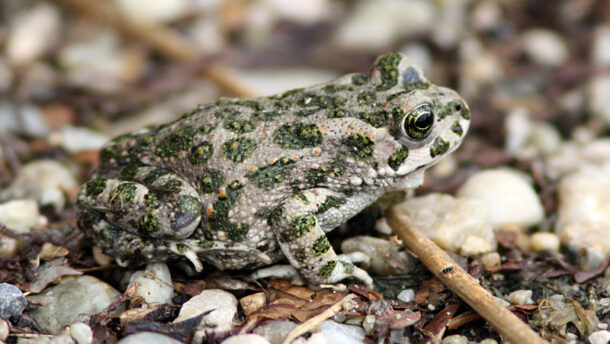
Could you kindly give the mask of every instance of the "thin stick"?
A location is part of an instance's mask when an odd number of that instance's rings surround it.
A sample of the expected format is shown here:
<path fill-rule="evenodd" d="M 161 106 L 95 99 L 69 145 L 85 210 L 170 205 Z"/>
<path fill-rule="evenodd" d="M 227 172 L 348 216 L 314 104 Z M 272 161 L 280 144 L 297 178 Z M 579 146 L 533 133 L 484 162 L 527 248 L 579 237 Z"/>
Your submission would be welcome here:
<path fill-rule="evenodd" d="M 406 223 L 406 215 L 402 214 L 394 208 L 390 208 L 386 215 L 387 220 L 389 224 L 404 242 L 407 247 L 416 254 L 422 263 L 444 284 L 455 293 L 494 327 L 503 336 L 512 343 L 530 343 L 539 344 L 547 343 L 524 322 L 494 299 L 492 295 L 454 261 L 440 248 L 417 229 L 408 227 Z"/>
<path fill-rule="evenodd" d="M 326 320 L 337 314 L 339 312 L 344 308 L 344 304 L 356 297 L 356 294 L 349 294 L 340 301 L 330 307 L 320 314 L 306 321 L 293 329 L 287 336 L 281 344 L 288 344 L 298 337 L 314 328 L 319 325 Z"/>
<path fill-rule="evenodd" d="M 146 23 L 134 20 L 121 12 L 109 0 L 51 0 L 57 3 L 94 19 L 104 25 L 116 30 L 125 35 L 142 42 L 161 55 L 175 62 L 192 62 L 199 57 L 198 51 L 187 41 L 170 29 L 151 23 Z M 241 83 L 233 72 L 217 64 L 211 64 L 203 70 L 203 74 L 226 92 L 234 96 L 251 97 L 259 94 Z"/>

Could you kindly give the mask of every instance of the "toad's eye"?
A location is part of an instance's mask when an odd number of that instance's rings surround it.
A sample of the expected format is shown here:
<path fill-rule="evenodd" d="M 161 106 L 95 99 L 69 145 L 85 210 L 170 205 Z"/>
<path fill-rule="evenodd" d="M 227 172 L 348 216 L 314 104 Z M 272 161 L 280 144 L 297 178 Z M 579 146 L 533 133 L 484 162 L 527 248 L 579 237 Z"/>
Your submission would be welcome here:
<path fill-rule="evenodd" d="M 405 118 L 403 123 L 403 127 L 405 132 L 411 139 L 416 140 L 422 140 L 426 138 L 432 131 L 433 126 L 434 122 L 434 114 L 431 107 L 427 104 L 422 104 L 411 111 Z"/>

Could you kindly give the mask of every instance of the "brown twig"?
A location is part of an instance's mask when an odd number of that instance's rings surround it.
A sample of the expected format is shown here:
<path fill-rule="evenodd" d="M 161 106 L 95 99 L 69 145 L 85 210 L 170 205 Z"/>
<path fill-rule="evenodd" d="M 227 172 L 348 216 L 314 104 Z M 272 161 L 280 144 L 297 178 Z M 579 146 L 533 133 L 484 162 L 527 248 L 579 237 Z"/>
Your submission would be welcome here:
<path fill-rule="evenodd" d="M 288 344 L 298 337 L 316 327 L 326 320 L 332 317 L 342 310 L 347 302 L 357 297 L 357 294 L 349 294 L 340 301 L 330 307 L 320 314 L 304 322 L 298 326 L 293 329 L 287 336 L 282 343 L 284 344 Z"/>
<path fill-rule="evenodd" d="M 547 343 L 514 314 L 504 307 L 485 289 L 471 276 L 465 271 L 440 248 L 417 229 L 406 225 L 406 216 L 394 208 L 390 208 L 386 215 L 389 224 L 403 241 L 408 248 L 415 253 L 422 262 L 438 279 L 476 311 L 511 343 L 530 343 L 537 344 Z"/>
<path fill-rule="evenodd" d="M 187 41 L 170 29 L 151 23 L 146 23 L 134 20 L 121 12 L 109 0 L 51 0 L 57 3 L 92 18 L 102 24 L 117 30 L 123 34 L 144 43 L 161 55 L 173 61 L 182 63 L 195 61 L 199 56 L 197 50 Z M 257 96 L 257 92 L 242 84 L 234 74 L 225 67 L 212 63 L 203 70 L 204 75 L 229 94 L 236 96 L 248 97 Z"/>

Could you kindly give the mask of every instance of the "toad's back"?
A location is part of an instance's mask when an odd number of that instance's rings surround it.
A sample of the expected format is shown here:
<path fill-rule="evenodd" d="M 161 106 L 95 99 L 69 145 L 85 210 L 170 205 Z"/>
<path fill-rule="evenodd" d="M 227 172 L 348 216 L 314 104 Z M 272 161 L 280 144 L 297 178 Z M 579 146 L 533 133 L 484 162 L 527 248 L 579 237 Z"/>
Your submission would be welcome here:
<path fill-rule="evenodd" d="M 285 256 L 311 281 L 328 281 L 354 274 L 357 268 L 348 263 L 339 265 L 324 233 L 348 219 L 388 190 L 417 185 L 424 169 L 458 146 L 468 126 L 469 115 L 466 105 L 454 91 L 431 84 L 400 55 L 391 54 L 379 58 L 370 74 L 347 75 L 330 83 L 286 92 L 280 95 L 250 99 L 222 99 L 213 104 L 203 106 L 173 122 L 118 137 L 102 150 L 100 167 L 79 194 L 80 226 L 93 235 L 107 252 L 124 261 L 141 260 L 146 261 L 185 256 L 199 266 L 199 258 L 222 268 L 241 268 L 265 265 Z"/>

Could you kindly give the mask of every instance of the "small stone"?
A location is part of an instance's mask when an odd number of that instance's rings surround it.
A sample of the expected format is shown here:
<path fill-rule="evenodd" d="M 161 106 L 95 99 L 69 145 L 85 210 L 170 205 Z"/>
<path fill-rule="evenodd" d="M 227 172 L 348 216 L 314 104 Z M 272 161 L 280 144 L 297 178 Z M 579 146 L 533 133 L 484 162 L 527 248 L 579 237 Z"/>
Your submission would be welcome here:
<path fill-rule="evenodd" d="M 468 344 L 469 342 L 467 337 L 462 335 L 452 335 L 445 337 L 441 342 L 441 344 Z"/>
<path fill-rule="evenodd" d="M 135 296 L 141 296 L 148 303 L 166 303 L 171 304 L 174 291 L 170 272 L 167 265 L 164 263 L 153 263 L 146 266 L 145 270 L 136 272 L 131 276 L 129 287 L 132 287 L 136 282 L 138 285 L 135 292 Z"/>
<path fill-rule="evenodd" d="M 321 326 L 322 333 L 326 339 L 327 344 L 328 343 L 355 344 L 361 344 L 366 336 L 364 331 L 361 326 L 354 326 L 342 324 L 337 323 L 333 321 L 328 320 L 323 322 Z"/>
<path fill-rule="evenodd" d="M 610 97 L 608 97 L 608 91 L 610 88 L 610 72 L 605 74 L 598 74 L 589 79 L 589 84 L 587 89 L 588 103 L 588 108 L 593 115 L 606 123 L 606 125 L 610 124 Z"/>
<path fill-rule="evenodd" d="M 396 39 L 403 35 L 413 34 L 425 32 L 433 28 L 437 22 L 436 11 L 431 2 L 417 0 L 411 1 L 389 0 L 380 0 L 378 1 L 365 1 L 356 3 L 352 11 L 340 25 L 335 36 L 335 40 L 338 45 L 347 48 L 366 50 L 380 49 L 391 44 Z"/>
<path fill-rule="evenodd" d="M 75 277 L 65 277 L 55 286 L 45 289 L 42 293 L 34 295 L 29 295 L 27 298 L 30 303 L 38 303 L 42 305 L 35 308 L 28 313 L 38 322 L 43 331 L 54 334 L 61 330 L 64 326 L 75 322 L 81 320 L 81 315 L 93 315 L 98 313 L 107 307 L 113 302 L 120 298 L 121 294 L 109 285 L 91 276 L 84 275 Z"/>
<path fill-rule="evenodd" d="M 565 63 L 569 56 L 568 48 L 562 36 L 553 31 L 545 29 L 530 29 L 523 34 L 521 38 L 523 49 L 528 56 L 536 63 L 545 67 L 556 67 Z"/>
<path fill-rule="evenodd" d="M 27 103 L 22 105 L 16 105 L 12 103 L 7 102 L 3 103 L 0 103 L 0 127 L 2 127 L 13 132 L 35 137 L 43 137 L 47 135 L 49 130 L 41 111 L 39 107 L 35 105 Z"/>
<path fill-rule="evenodd" d="M 532 251 L 539 252 L 545 251 L 554 252 L 558 252 L 560 247 L 560 241 L 558 237 L 555 233 L 545 232 L 536 232 L 531 236 L 530 241 L 530 247 Z"/>
<path fill-rule="evenodd" d="M 212 332 L 224 332 L 230 330 L 233 326 L 233 321 L 237 313 L 237 300 L 233 294 L 219 289 L 208 289 L 193 297 L 184 304 L 180 310 L 178 317 L 173 321 L 176 323 L 186 320 L 212 310 L 214 310 L 202 318 L 201 324 L 204 328 L 208 329 Z"/>
<path fill-rule="evenodd" d="M 67 191 L 74 191 L 78 186 L 74 176 L 70 170 L 64 165 L 54 160 L 39 160 L 28 163 L 19 170 L 15 178 L 9 187 L 0 194 L 2 199 L 29 198 L 36 199 L 41 205 L 52 204 L 57 210 L 62 210 L 66 201 L 64 193 Z"/>
<path fill-rule="evenodd" d="M 92 250 L 93 256 L 96 263 L 101 266 L 107 266 L 113 263 L 113 258 L 105 254 L 99 246 L 94 246 Z"/>
<path fill-rule="evenodd" d="M 125 14 L 133 19 L 147 23 L 165 23 L 177 20 L 181 17 L 189 14 L 190 7 L 193 4 L 188 0 L 157 0 L 153 1 L 143 0 L 116 0 L 117 7 Z"/>
<path fill-rule="evenodd" d="M 535 304 L 535 303 L 532 298 L 533 292 L 532 290 L 518 290 L 511 292 L 507 297 L 508 301 L 515 305 L 517 305 Z"/>
<path fill-rule="evenodd" d="M 181 344 L 182 342 L 175 339 L 158 333 L 152 332 L 140 332 L 123 338 L 116 344 L 139 344 L 143 343 L 150 344 Z"/>
<path fill-rule="evenodd" d="M 582 270 L 592 270 L 598 267 L 610 252 L 610 233 L 608 229 L 610 225 L 610 163 L 602 166 L 588 165 L 562 179 L 558 187 L 558 217 L 555 227 L 555 232 L 559 237 L 562 243 L 574 252 L 578 252 Z"/>
<path fill-rule="evenodd" d="M 397 295 L 397 299 L 407 303 L 412 302 L 414 299 L 415 293 L 413 289 L 407 289 L 400 291 L 401 292 Z"/>
<path fill-rule="evenodd" d="M 15 286 L 11 284 L 5 283 L 0 283 L 0 318 L 8 320 L 12 317 L 19 317 L 27 305 L 27 301 L 20 289 Z"/>
<path fill-rule="evenodd" d="M 21 200 L 14 200 L 6 202 L 0 204 L 0 224 L 4 225 L 8 228 L 18 233 L 28 233 L 33 227 L 46 225 L 48 221 L 44 216 L 40 215 L 37 202 L 31 199 L 23 199 Z"/>
<path fill-rule="evenodd" d="M 70 335 L 70 337 L 74 339 L 77 344 L 91 344 L 93 340 L 93 332 L 91 328 L 86 324 L 82 322 L 78 322 L 71 324 L 66 328 L 65 332 Z"/>
<path fill-rule="evenodd" d="M 489 268 L 499 266 L 501 262 L 501 258 L 498 252 L 490 252 L 481 256 L 479 259 L 481 263 L 485 268 Z"/>
<path fill-rule="evenodd" d="M 495 339 L 489 338 L 485 338 L 487 339 L 483 339 L 480 343 L 481 344 L 498 344 L 498 343 Z"/>
<path fill-rule="evenodd" d="M 221 342 L 221 344 L 272 344 L 260 335 L 256 334 L 242 334 L 240 335 L 236 335 L 228 338 Z"/>
<path fill-rule="evenodd" d="M 606 344 L 610 342 L 610 332 L 606 330 L 601 330 L 603 331 L 597 331 L 592 333 L 588 338 L 589 343 L 594 344 Z"/>
<path fill-rule="evenodd" d="M 10 329 L 7 321 L 1 318 L 0 319 L 0 341 L 5 341 L 7 338 L 10 332 Z"/>
<path fill-rule="evenodd" d="M 456 194 L 462 199 L 478 200 L 484 204 L 489 212 L 489 219 L 493 227 L 497 228 L 506 225 L 513 225 L 523 229 L 540 223 L 544 218 L 544 211 L 540 200 L 524 174 L 518 171 L 510 169 L 491 169 L 476 173 L 468 178 L 462 185 Z"/>
<path fill-rule="evenodd" d="M 47 52 L 54 46 L 59 36 L 61 28 L 61 17 L 59 11 L 56 7 L 46 3 L 40 3 L 22 12 L 12 16 L 11 24 L 6 44 L 6 54 L 10 61 L 15 64 L 26 64 L 32 62 L 40 57 Z"/>
<path fill-rule="evenodd" d="M 593 40 L 591 56 L 593 64 L 599 67 L 610 67 L 610 24 L 606 24 L 597 27 L 594 32 L 594 36 Z"/>
<path fill-rule="evenodd" d="M 260 326 L 254 329 L 253 333 L 261 335 L 273 344 L 281 344 L 289 333 L 298 325 L 292 321 L 288 320 L 276 320 Z"/>
<path fill-rule="evenodd" d="M 250 294 L 240 299 L 240 304 L 246 316 L 250 315 L 263 307 L 266 303 L 266 295 L 263 291 L 258 293 Z"/>
<path fill-rule="evenodd" d="M 19 239 L 14 238 L 6 236 L 0 235 L 0 258 L 7 258 L 14 257 L 17 253 L 21 245 L 21 243 Z"/>
<path fill-rule="evenodd" d="M 345 240 L 341 242 L 341 251 L 347 253 L 361 252 L 370 258 L 370 268 L 376 273 L 380 275 L 388 275 L 408 272 L 416 263 L 415 259 L 402 250 L 401 245 L 397 242 L 369 236 L 356 236 Z"/>
<path fill-rule="evenodd" d="M 471 24 L 475 29 L 483 31 L 484 30 L 491 30 L 497 26 L 500 22 L 502 18 L 502 10 L 499 4 L 495 1 L 481 1 L 476 4 L 471 12 L 470 16 Z"/>
<path fill-rule="evenodd" d="M 496 246 L 495 236 L 488 218 L 488 211 L 484 204 L 477 200 L 457 199 L 445 194 L 430 194 L 425 196 L 413 198 L 395 206 L 398 211 L 407 215 L 407 225 L 420 230 L 427 236 L 444 249 L 457 253 L 467 238 L 473 236 L 481 238 L 487 242 L 493 250 Z"/>
<path fill-rule="evenodd" d="M 67 151 L 72 154 L 87 151 L 98 150 L 108 141 L 108 137 L 85 127 L 76 127 L 68 125 L 63 127 L 58 131 L 51 134 L 48 139 L 49 143 L 54 146 L 61 146 Z"/>
<path fill-rule="evenodd" d="M 461 245 L 459 249 L 459 253 L 464 256 L 469 257 L 474 257 L 491 251 L 492 250 L 491 246 L 488 241 L 484 239 L 477 236 L 468 236 Z"/>

